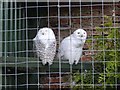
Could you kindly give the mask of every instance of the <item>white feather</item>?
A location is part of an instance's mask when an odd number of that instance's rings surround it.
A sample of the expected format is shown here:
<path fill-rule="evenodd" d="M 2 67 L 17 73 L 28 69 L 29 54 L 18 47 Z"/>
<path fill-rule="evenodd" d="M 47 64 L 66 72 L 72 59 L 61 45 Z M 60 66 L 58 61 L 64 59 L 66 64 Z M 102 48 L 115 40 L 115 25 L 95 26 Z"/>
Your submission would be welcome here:
<path fill-rule="evenodd" d="M 53 60 L 55 56 L 56 50 L 56 40 L 54 32 L 53 33 L 52 29 L 48 28 L 43 28 L 39 30 L 36 36 L 33 40 L 35 48 L 37 55 L 42 61 L 43 65 L 44 65 L 48 62 L 50 66 L 53 62 Z"/>
<path fill-rule="evenodd" d="M 75 61 L 75 64 L 78 64 L 80 58 L 82 54 L 82 49 L 86 40 L 87 36 L 87 34 L 85 30 L 81 29 L 78 29 L 74 31 L 73 34 L 72 34 L 64 39 L 62 41 L 59 47 L 58 53 L 57 57 L 59 57 L 64 60 L 69 60 L 69 64 L 73 64 Z"/>

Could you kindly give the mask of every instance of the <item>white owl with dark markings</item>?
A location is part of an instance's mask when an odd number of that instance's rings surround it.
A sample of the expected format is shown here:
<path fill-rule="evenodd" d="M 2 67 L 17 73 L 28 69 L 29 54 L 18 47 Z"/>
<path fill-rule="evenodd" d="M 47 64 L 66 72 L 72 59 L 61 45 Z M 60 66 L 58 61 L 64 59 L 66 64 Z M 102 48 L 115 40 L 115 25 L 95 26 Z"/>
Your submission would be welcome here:
<path fill-rule="evenodd" d="M 82 50 L 87 37 L 87 34 L 85 30 L 81 29 L 78 29 L 74 31 L 73 34 L 72 34 L 69 36 L 63 39 L 59 47 L 58 53 L 57 57 L 59 57 L 63 60 L 69 60 L 69 64 L 71 64 L 72 65 L 75 61 L 75 64 L 79 64 L 78 63 L 82 54 Z"/>
<path fill-rule="evenodd" d="M 47 64 L 47 61 L 50 66 L 53 62 L 54 56 L 55 58 L 56 48 L 56 40 L 55 35 L 52 29 L 50 28 L 44 27 L 46 28 L 41 28 L 38 32 L 34 39 L 33 38 L 33 42 L 37 56 L 42 60 L 42 64 L 44 65 Z"/>

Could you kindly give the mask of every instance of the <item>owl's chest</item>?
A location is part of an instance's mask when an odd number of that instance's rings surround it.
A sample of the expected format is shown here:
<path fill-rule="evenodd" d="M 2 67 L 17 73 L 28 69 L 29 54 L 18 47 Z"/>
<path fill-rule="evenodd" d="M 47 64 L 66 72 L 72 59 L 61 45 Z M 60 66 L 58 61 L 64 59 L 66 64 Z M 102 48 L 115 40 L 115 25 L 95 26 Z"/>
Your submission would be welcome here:
<path fill-rule="evenodd" d="M 71 43 L 73 47 L 80 48 L 82 45 L 83 47 L 82 42 L 81 40 L 72 40 L 72 43 Z"/>

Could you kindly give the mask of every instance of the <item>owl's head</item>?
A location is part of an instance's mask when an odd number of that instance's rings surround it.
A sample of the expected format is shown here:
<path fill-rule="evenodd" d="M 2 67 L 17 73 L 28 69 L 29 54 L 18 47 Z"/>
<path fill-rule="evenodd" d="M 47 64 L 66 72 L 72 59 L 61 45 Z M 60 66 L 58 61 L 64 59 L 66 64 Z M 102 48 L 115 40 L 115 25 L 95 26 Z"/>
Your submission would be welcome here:
<path fill-rule="evenodd" d="M 42 28 L 38 31 L 38 35 L 39 39 L 50 39 L 55 38 L 54 33 L 51 28 L 50 28 L 44 27 L 46 28 Z"/>
<path fill-rule="evenodd" d="M 84 41 L 87 37 L 87 32 L 85 30 L 81 29 L 78 29 L 74 31 L 73 34 L 74 37 L 80 39 L 84 39 Z"/>
<path fill-rule="evenodd" d="M 45 36 L 54 32 L 52 30 L 51 28 L 44 27 L 46 28 L 41 28 L 38 32 L 39 35 Z"/>

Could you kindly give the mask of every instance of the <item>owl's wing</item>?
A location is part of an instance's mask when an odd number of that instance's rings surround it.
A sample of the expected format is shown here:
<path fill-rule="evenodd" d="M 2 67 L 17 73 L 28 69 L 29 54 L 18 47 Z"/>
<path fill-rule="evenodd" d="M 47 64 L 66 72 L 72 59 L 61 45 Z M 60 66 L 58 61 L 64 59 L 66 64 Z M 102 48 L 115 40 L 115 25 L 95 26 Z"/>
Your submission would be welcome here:
<path fill-rule="evenodd" d="M 36 37 L 36 39 L 32 41 L 34 41 L 34 47 L 38 57 L 40 57 L 41 60 L 44 60 L 44 56 L 45 46 L 41 41 L 41 40 Z"/>
<path fill-rule="evenodd" d="M 65 40 L 64 38 L 60 44 L 58 51 L 57 57 L 59 58 L 59 55 L 62 60 L 67 59 L 65 57 L 65 53 L 66 51 L 69 47 L 69 39 L 65 38 Z"/>
<path fill-rule="evenodd" d="M 61 57 L 59 58 L 64 59 L 64 50 L 62 46 L 60 48 L 59 46 L 57 57 L 57 58 Z"/>
<path fill-rule="evenodd" d="M 56 52 L 56 41 L 52 41 L 54 42 L 51 42 L 45 52 L 46 52 L 46 57 L 47 61 L 49 64 L 50 65 L 51 65 L 55 56 Z"/>

